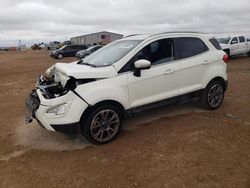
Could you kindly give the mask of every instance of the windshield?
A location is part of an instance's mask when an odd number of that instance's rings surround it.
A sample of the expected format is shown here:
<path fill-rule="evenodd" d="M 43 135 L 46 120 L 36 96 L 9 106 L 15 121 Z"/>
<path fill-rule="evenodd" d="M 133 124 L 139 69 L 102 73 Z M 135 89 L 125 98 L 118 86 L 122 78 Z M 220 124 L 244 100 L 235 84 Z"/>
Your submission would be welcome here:
<path fill-rule="evenodd" d="M 61 50 L 65 48 L 67 46 L 65 45 L 60 48 L 57 50 Z"/>
<path fill-rule="evenodd" d="M 113 64 L 118 61 L 122 58 L 127 54 L 141 42 L 140 40 L 124 40 L 120 41 L 116 41 L 109 44 L 103 47 L 84 59 L 83 62 L 84 63 L 92 64 L 93 65 L 97 67 L 104 66 L 108 66 Z"/>
<path fill-rule="evenodd" d="M 228 44 L 231 38 L 229 37 L 227 38 L 216 38 L 219 43 L 222 44 Z"/>

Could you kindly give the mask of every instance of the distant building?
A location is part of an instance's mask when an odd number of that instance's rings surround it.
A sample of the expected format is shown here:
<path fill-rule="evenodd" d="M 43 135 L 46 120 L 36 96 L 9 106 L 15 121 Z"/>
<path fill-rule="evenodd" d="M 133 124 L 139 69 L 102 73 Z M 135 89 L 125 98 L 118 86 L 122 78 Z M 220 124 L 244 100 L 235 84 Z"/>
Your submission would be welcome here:
<path fill-rule="evenodd" d="M 48 50 L 55 50 L 60 48 L 61 46 L 60 45 L 61 43 L 57 41 L 51 41 L 53 42 L 49 42 L 49 44 L 45 44 L 45 48 Z"/>
<path fill-rule="evenodd" d="M 104 31 L 102 32 L 94 33 L 80 36 L 74 37 L 70 39 L 72 45 L 76 44 L 79 45 L 84 45 L 91 46 L 97 44 L 108 44 L 108 43 L 113 41 L 116 40 L 123 38 L 123 35 L 115 33 Z"/>
<path fill-rule="evenodd" d="M 25 51 L 27 49 L 26 45 L 22 44 L 19 44 L 18 49 L 22 51 Z"/>

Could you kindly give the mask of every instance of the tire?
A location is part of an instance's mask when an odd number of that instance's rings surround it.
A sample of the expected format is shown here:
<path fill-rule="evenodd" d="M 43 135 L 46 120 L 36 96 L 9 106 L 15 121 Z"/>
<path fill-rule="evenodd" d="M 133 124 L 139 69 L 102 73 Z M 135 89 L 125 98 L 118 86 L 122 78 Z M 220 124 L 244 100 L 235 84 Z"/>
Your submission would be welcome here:
<path fill-rule="evenodd" d="M 230 51 L 231 50 L 227 49 L 223 51 L 228 55 L 228 58 L 230 58 Z"/>
<path fill-rule="evenodd" d="M 200 103 L 203 108 L 210 110 L 214 110 L 218 108 L 222 103 L 223 102 L 225 89 L 222 83 L 223 82 L 217 81 L 213 81 L 209 83 L 203 92 L 201 97 L 200 99 Z"/>
<path fill-rule="evenodd" d="M 249 58 L 250 56 L 250 50 L 247 55 Z"/>
<path fill-rule="evenodd" d="M 115 139 L 119 133 L 121 128 L 122 122 L 121 114 L 120 110 L 116 106 L 110 105 L 104 105 L 94 108 L 96 109 L 91 110 L 87 117 L 83 118 L 80 122 L 80 129 L 81 135 L 85 137 L 91 143 L 99 145 L 108 143 Z"/>
<path fill-rule="evenodd" d="M 60 52 L 57 56 L 57 59 L 63 59 L 63 56 Z"/>

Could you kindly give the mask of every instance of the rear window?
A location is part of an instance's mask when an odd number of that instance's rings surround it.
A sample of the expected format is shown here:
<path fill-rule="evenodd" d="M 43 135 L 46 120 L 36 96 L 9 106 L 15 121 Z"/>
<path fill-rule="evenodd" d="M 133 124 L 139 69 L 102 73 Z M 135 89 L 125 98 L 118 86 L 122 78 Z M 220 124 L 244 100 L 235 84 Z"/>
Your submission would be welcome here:
<path fill-rule="evenodd" d="M 240 35 L 239 40 L 241 43 L 244 42 L 245 42 L 245 37 L 241 36 Z"/>
<path fill-rule="evenodd" d="M 208 51 L 208 48 L 202 40 L 198 38 L 192 37 L 180 37 L 182 38 L 177 38 L 176 41 L 178 44 L 178 59 L 181 58 L 186 58 L 194 56 L 205 52 Z"/>
<path fill-rule="evenodd" d="M 215 38 L 213 38 L 209 39 L 209 40 L 214 47 L 218 50 L 222 50 L 222 49 L 219 43 Z"/>

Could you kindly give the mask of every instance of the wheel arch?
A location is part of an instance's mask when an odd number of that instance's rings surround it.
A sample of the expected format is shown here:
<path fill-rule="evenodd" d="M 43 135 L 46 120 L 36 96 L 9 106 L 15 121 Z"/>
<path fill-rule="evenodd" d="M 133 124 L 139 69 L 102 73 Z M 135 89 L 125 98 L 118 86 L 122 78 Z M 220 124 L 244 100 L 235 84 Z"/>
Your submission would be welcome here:
<path fill-rule="evenodd" d="M 215 77 L 209 81 L 206 85 L 206 87 L 211 83 L 215 81 L 220 81 L 218 82 L 222 83 L 222 85 L 225 91 L 227 88 L 227 81 L 222 77 L 218 76 L 216 77 Z"/>
<path fill-rule="evenodd" d="M 229 56 L 230 56 L 231 52 L 229 48 L 225 48 L 227 49 L 223 49 L 224 52 Z"/>
<path fill-rule="evenodd" d="M 119 109 L 123 118 L 125 110 L 125 109 L 123 105 L 119 102 L 114 100 L 104 100 L 102 101 L 96 103 L 96 104 L 88 106 L 86 109 L 83 113 L 81 117 L 80 121 L 84 121 L 87 116 L 88 116 L 90 112 L 94 110 L 96 108 L 103 105 L 112 105 Z"/>

